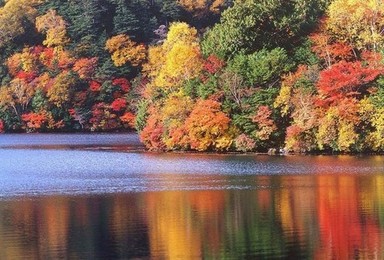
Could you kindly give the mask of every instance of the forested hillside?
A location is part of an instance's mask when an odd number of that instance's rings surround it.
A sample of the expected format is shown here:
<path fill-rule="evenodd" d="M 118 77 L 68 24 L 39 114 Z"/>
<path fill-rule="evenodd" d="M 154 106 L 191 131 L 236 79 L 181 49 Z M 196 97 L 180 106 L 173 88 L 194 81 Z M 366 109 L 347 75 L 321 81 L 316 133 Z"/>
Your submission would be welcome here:
<path fill-rule="evenodd" d="M 97 131 L 137 130 L 143 143 L 151 150 L 252 151 L 265 151 L 272 147 L 297 152 L 325 151 L 330 152 L 381 152 L 384 148 L 384 69 L 382 54 L 384 49 L 384 2 L 372 0 L 363 1 L 351 0 L 271 0 L 267 1 L 251 0 L 240 1 L 210 0 L 67 0 L 9 0 L 0 2 L 0 130 L 4 132 Z"/>

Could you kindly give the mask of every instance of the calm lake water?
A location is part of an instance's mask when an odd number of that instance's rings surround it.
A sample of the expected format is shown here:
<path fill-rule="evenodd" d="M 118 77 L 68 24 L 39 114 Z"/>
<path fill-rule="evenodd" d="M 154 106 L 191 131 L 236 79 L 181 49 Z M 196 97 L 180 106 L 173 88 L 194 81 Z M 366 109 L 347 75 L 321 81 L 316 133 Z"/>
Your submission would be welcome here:
<path fill-rule="evenodd" d="M 0 135 L 0 259 L 223 259 L 384 259 L 384 156 L 284 156 L 163 153 L 145 153 L 135 134 L 31 134 L 27 135 Z"/>

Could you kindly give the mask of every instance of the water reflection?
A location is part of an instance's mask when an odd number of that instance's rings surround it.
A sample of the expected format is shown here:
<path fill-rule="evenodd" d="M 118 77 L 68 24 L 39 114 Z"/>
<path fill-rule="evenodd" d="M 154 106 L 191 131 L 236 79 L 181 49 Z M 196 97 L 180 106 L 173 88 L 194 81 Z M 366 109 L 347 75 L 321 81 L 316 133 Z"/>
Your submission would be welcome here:
<path fill-rule="evenodd" d="M 112 259 L 149 258 L 164 259 L 233 258 L 352 259 L 383 259 L 384 189 L 384 176 L 378 175 L 307 175 L 303 176 L 258 176 L 252 177 L 258 188 L 247 190 L 172 191 L 86 196 L 51 196 L 0 200 L 0 259 Z M 231 176 L 215 176 L 220 183 Z"/>

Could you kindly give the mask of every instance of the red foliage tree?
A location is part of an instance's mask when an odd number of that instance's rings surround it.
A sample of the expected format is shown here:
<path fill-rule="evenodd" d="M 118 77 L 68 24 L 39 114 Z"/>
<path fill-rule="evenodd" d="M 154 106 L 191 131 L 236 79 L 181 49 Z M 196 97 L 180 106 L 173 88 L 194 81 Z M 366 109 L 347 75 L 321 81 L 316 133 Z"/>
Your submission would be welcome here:
<path fill-rule="evenodd" d="M 31 53 L 35 55 L 39 55 L 44 52 L 46 48 L 44 46 L 38 45 L 39 46 L 35 46 L 31 48 Z"/>
<path fill-rule="evenodd" d="M 89 87 L 90 91 L 95 92 L 96 92 L 100 91 L 101 87 L 101 84 L 99 82 L 95 81 L 91 81 L 89 85 Z"/>
<path fill-rule="evenodd" d="M 92 116 L 88 122 L 92 125 L 91 130 L 112 130 L 121 127 L 120 121 L 117 119 L 119 119 L 116 114 L 112 113 L 109 106 L 102 102 L 94 105 L 93 104 L 92 111 Z"/>
<path fill-rule="evenodd" d="M 113 111 L 117 112 L 122 110 L 122 109 L 126 108 L 127 102 L 126 104 L 126 99 L 124 98 L 119 98 L 115 99 L 111 104 L 111 107 Z"/>
<path fill-rule="evenodd" d="M 318 91 L 322 98 L 323 104 L 331 104 L 336 103 L 345 97 L 358 96 L 368 84 L 374 81 L 378 76 L 383 74 L 383 69 L 381 69 L 370 67 L 365 67 L 362 62 L 350 62 L 342 61 L 333 65 L 328 69 L 321 71 L 319 76 L 319 80 L 317 84 Z"/>
<path fill-rule="evenodd" d="M 35 80 L 36 74 L 36 73 L 32 71 L 32 72 L 19 71 L 16 75 L 15 77 L 23 80 L 26 82 L 31 82 L 34 78 Z"/>
<path fill-rule="evenodd" d="M 125 93 L 127 93 L 129 90 L 131 86 L 129 80 L 128 80 L 125 78 L 117 78 L 112 80 L 112 84 L 115 85 L 120 86 L 121 90 Z"/>
<path fill-rule="evenodd" d="M 40 53 L 39 58 L 40 58 L 40 62 L 45 66 L 50 69 L 53 69 L 54 67 L 55 61 L 54 63 L 55 57 L 55 53 L 54 48 L 44 48 L 44 50 Z"/>
<path fill-rule="evenodd" d="M 5 126 L 3 120 L 0 120 L 0 133 L 4 133 L 4 130 Z"/>
<path fill-rule="evenodd" d="M 87 97 L 87 91 L 79 91 L 75 93 L 73 100 L 74 105 L 80 107 L 84 105 L 86 101 Z"/>
<path fill-rule="evenodd" d="M 225 62 L 216 56 L 214 55 L 210 55 L 205 61 L 203 65 L 203 69 L 206 71 L 211 74 L 215 74 L 217 72 L 225 66 Z"/>

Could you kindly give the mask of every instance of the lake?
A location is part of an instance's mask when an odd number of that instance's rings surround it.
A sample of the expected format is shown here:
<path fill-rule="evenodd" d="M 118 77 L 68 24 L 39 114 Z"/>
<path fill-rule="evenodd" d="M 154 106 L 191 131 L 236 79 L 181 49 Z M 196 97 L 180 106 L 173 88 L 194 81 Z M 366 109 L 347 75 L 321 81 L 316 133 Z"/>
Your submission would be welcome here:
<path fill-rule="evenodd" d="M 237 259 L 384 259 L 384 156 L 274 156 L 245 154 L 150 153 L 144 150 L 135 134 L 0 134 L 0 259 Z"/>

